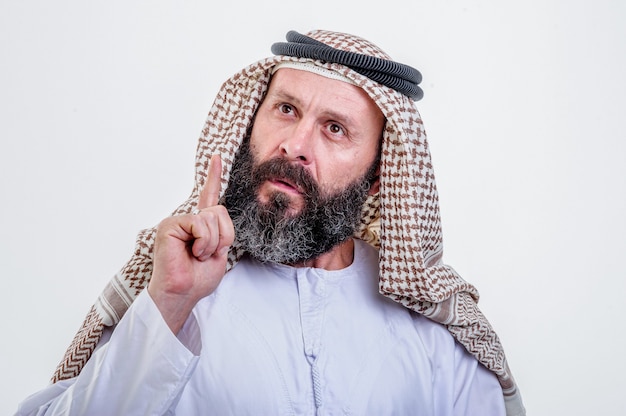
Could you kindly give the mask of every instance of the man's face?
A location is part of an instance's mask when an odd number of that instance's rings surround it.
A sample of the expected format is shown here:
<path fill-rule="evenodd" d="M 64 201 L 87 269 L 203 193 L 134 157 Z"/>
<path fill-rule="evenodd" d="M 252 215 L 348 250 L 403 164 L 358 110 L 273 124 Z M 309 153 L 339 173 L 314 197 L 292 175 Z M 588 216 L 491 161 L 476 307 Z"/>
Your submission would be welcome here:
<path fill-rule="evenodd" d="M 249 253 L 261 260 L 285 263 L 297 263 L 314 258 L 328 251 L 351 236 L 357 227 L 362 206 L 376 177 L 378 148 L 384 120 L 379 110 L 364 92 L 352 85 L 296 70 L 280 69 L 270 85 L 265 102 L 259 108 L 250 137 L 245 139 L 234 162 L 225 203 L 233 220 L 238 239 Z"/>
<path fill-rule="evenodd" d="M 250 143 L 252 154 L 259 163 L 279 157 L 303 168 L 319 186 L 322 194 L 328 194 L 345 189 L 347 185 L 362 177 L 377 157 L 385 117 L 363 90 L 353 85 L 300 70 L 284 68 L 275 73 L 265 98 L 257 112 L 251 134 Z M 271 178 L 261 185 L 258 196 L 261 203 L 267 202 L 272 194 L 279 192 L 289 199 L 289 213 L 295 213 L 302 209 L 302 190 L 293 184 L 280 178 Z"/>

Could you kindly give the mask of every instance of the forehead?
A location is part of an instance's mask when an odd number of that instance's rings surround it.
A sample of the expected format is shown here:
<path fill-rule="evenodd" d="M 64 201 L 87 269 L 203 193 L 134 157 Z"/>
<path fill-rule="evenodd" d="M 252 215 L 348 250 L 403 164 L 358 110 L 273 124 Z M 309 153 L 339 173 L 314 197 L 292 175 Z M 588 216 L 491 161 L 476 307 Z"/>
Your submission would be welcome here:
<path fill-rule="evenodd" d="M 288 68 L 281 68 L 274 73 L 270 82 L 267 94 L 269 96 L 284 95 L 307 102 L 325 103 L 334 107 L 344 107 L 352 113 L 359 114 L 377 119 L 384 119 L 382 113 L 376 104 L 363 89 L 349 82 L 313 73 L 307 70 Z"/>

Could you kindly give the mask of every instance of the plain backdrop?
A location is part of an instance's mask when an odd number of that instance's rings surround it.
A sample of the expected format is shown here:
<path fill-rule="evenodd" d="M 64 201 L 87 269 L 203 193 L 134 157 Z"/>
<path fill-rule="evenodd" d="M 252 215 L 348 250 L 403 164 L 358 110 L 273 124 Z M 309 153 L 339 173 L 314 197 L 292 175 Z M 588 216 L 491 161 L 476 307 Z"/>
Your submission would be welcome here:
<path fill-rule="evenodd" d="M 248 64 L 270 55 L 270 44 L 283 40 L 287 30 L 329 29 L 361 35 L 382 47 L 395 59 L 420 69 L 426 97 L 418 103 L 429 137 L 441 202 L 446 262 L 479 288 L 482 296 L 479 304 L 498 332 L 530 415 L 623 415 L 626 366 L 624 358 L 626 273 L 624 268 L 626 195 L 625 121 L 626 98 L 626 3 L 619 0 L 526 1 L 390 0 L 370 5 L 362 1 L 151 1 L 3 0 L 0 4 L 0 272 L 2 286 L 0 308 L 0 414 L 11 414 L 27 395 L 45 386 L 96 296 L 130 256 L 138 230 L 155 225 L 187 197 L 192 188 L 195 146 L 206 115 L 222 82 Z"/>

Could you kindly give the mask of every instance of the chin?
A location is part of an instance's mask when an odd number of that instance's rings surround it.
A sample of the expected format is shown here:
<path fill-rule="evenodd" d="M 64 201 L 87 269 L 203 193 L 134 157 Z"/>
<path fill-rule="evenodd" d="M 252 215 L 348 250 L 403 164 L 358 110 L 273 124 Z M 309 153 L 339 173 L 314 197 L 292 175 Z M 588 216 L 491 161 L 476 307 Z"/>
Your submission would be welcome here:
<path fill-rule="evenodd" d="M 281 211 L 286 217 L 291 218 L 295 217 L 301 214 L 304 207 L 304 203 L 301 197 L 294 197 L 293 195 L 275 190 L 265 194 L 261 191 L 257 196 L 257 200 L 260 206 L 265 207 L 270 210 L 274 210 Z"/>

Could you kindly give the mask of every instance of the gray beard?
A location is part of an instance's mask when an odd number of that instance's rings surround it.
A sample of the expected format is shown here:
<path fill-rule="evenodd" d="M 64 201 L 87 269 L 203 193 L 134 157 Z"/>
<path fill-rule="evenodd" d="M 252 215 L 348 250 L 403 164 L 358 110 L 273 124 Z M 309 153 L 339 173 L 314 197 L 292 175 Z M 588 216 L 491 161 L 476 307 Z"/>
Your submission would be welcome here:
<path fill-rule="evenodd" d="M 377 159 L 365 175 L 347 186 L 344 190 L 331 194 L 323 195 L 314 179 L 310 175 L 306 169 L 283 158 L 275 158 L 260 164 L 256 165 L 250 152 L 249 139 L 245 138 L 234 160 L 229 182 L 225 195 L 224 203 L 233 222 L 237 241 L 251 256 L 261 261 L 288 264 L 295 264 L 314 259 L 327 252 L 353 235 L 360 221 L 362 207 L 366 199 L 378 165 Z M 294 215 L 287 214 L 291 197 L 281 192 L 273 193 L 266 204 L 259 203 L 257 196 L 260 186 L 267 180 L 273 178 L 288 179 L 303 191 L 304 205 L 300 212 Z"/>

